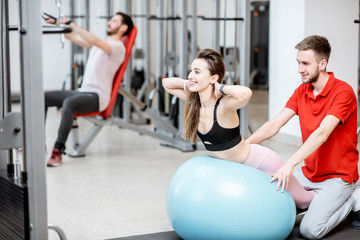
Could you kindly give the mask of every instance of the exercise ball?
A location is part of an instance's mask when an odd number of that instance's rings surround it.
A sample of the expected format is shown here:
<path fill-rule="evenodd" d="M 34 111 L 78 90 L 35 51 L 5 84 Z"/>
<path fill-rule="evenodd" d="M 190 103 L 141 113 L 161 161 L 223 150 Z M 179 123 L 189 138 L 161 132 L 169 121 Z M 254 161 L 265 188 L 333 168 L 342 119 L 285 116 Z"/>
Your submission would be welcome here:
<path fill-rule="evenodd" d="M 254 168 L 234 162 L 214 158 L 207 156 L 198 156 L 188 160 L 177 169 L 168 186 L 166 206 L 169 220 L 176 233 L 182 238 L 188 240 L 212 239 L 217 240 L 254 239 L 258 240 L 263 239 L 285 239 L 291 232 L 295 224 L 296 210 L 293 198 L 287 191 L 282 192 L 276 190 L 276 182 L 270 183 L 270 176 Z"/>

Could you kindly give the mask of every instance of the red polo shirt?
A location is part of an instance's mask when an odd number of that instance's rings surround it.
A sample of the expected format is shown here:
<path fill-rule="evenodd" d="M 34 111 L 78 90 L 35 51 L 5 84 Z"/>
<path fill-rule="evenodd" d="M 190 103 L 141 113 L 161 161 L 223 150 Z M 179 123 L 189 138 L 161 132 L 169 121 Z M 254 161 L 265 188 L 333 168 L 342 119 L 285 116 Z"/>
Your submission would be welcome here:
<path fill-rule="evenodd" d="M 304 174 L 311 182 L 320 182 L 332 178 L 341 178 L 345 181 L 351 183 L 356 182 L 359 178 L 358 170 L 357 129 L 357 100 L 353 90 L 350 85 L 345 82 L 335 78 L 333 73 L 329 72 L 330 76 L 325 87 L 320 94 L 314 97 L 312 84 L 301 84 L 295 91 L 284 107 L 290 108 L 298 114 L 299 118 L 302 136 L 302 141 L 305 142 L 312 132 L 317 129 L 326 115 L 331 115 L 337 117 L 340 121 L 328 138 L 314 153 L 304 160 L 305 165 L 302 168 Z"/>

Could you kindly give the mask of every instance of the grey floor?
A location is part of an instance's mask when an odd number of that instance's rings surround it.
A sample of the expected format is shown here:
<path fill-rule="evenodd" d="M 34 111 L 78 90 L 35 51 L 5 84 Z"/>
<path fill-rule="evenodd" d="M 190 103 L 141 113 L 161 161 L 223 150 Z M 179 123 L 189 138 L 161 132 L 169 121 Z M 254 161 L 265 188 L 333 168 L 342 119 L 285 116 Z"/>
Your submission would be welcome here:
<path fill-rule="evenodd" d="M 165 205 L 167 186 L 172 176 L 181 163 L 196 155 L 206 154 L 206 151 L 182 152 L 176 149 L 161 146 L 159 140 L 124 129 L 108 126 L 102 130 L 86 152 L 86 157 L 80 158 L 72 158 L 64 156 L 62 166 L 55 168 L 47 168 L 48 222 L 60 226 L 69 240 L 93 240 L 114 238 L 167 231 L 171 232 L 172 228 L 167 218 Z M 267 120 L 267 91 L 258 90 L 254 92 L 254 96 L 250 103 L 250 117 L 255 128 Z M 55 137 L 61 114 L 52 108 L 48 114 L 46 129 L 47 159 L 50 153 Z M 298 147 L 293 145 L 269 141 L 265 143 L 281 155 L 283 159 L 287 159 Z M 79 119 L 80 134 L 84 135 L 91 126 L 89 122 Z M 51 229 L 49 233 L 49 240 L 60 239 Z M 71 151 L 70 138 L 67 148 Z"/>

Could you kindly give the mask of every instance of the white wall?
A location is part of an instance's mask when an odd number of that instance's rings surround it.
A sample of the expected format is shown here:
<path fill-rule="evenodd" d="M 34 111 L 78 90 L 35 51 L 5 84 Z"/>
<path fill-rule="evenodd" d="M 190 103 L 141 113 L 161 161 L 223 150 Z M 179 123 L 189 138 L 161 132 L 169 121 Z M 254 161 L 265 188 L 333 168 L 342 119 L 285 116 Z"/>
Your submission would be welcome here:
<path fill-rule="evenodd" d="M 305 9 L 307 17 L 305 23 L 305 35 L 322 35 L 327 37 L 332 47 L 332 52 L 329 60 L 328 71 L 333 71 L 336 77 L 345 81 L 351 85 L 357 93 L 358 56 L 359 34 L 359 24 L 355 24 L 353 20 L 359 18 L 359 0 L 348 0 L 344 1 L 334 0 L 315 0 L 317 1 L 306 0 Z M 319 12 L 323 12 L 323 14 L 319 18 Z"/>
<path fill-rule="evenodd" d="M 295 44 L 300 41 L 298 40 L 303 38 L 305 25 L 304 20 L 305 15 L 304 10 L 304 0 L 289 1 L 287 0 L 281 0 L 277 1 L 270 1 L 270 12 L 269 49 L 269 118 L 273 117 L 280 112 L 289 97 L 291 96 L 292 92 L 299 84 L 300 79 L 296 69 L 297 65 L 296 58 L 296 52 L 294 48 Z M 299 128 L 297 124 L 297 118 L 293 118 L 283 130 L 283 131 L 294 136 L 299 133 Z"/>
<path fill-rule="evenodd" d="M 269 56 L 269 118 L 272 118 L 279 113 L 297 86 L 301 85 L 301 79 L 297 71 L 296 52 L 295 45 L 304 38 L 310 35 L 321 35 L 327 37 L 332 47 L 332 51 L 327 70 L 334 72 L 335 76 L 347 82 L 356 90 L 358 82 L 358 63 L 359 25 L 354 23 L 354 19 L 358 19 L 359 9 L 359 4 L 358 0 L 348 0 L 344 1 L 334 0 L 272 0 L 270 3 L 270 39 L 269 47 L 270 51 Z M 297 117 L 295 117 L 281 130 L 278 138 L 287 141 L 291 138 L 299 144 L 301 135 Z"/>

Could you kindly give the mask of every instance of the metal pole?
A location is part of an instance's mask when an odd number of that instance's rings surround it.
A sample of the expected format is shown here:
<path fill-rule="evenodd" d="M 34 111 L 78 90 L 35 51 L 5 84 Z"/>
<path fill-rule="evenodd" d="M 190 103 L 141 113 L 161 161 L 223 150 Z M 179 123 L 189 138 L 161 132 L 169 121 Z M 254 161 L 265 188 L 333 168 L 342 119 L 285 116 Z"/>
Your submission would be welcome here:
<path fill-rule="evenodd" d="M 112 9 L 111 4 L 111 0 L 106 0 L 106 16 L 109 16 L 109 18 L 112 14 L 111 9 Z"/>
<path fill-rule="evenodd" d="M 176 68 L 176 40 L 175 21 L 173 20 L 171 21 L 166 21 L 165 39 L 166 39 L 165 47 L 166 51 L 165 58 L 166 71 L 167 77 L 173 77 L 175 76 Z M 166 1 L 166 17 L 175 17 L 175 1 L 173 0 L 169 0 L 171 1 Z M 166 115 L 169 114 L 171 101 L 169 93 L 165 91 L 164 94 L 164 112 Z"/>
<path fill-rule="evenodd" d="M 234 21 L 234 25 L 235 31 L 234 36 L 233 59 L 233 72 L 234 70 L 233 77 L 233 83 L 236 83 L 237 81 L 237 69 L 238 65 L 237 60 L 237 44 L 238 26 L 237 21 Z M 234 0 L 234 4 L 235 18 L 238 18 L 238 1 L 236 0 Z"/>
<path fill-rule="evenodd" d="M 145 62 L 144 66 L 145 74 L 145 83 L 147 87 L 145 98 L 145 99 L 149 99 L 150 83 L 150 38 L 150 32 L 149 13 L 149 2 L 148 0 L 144 0 L 145 4 L 144 3 L 146 16 L 144 20 L 145 22 L 144 27 L 145 25 L 144 33 L 147 40 L 145 40 L 144 48 L 145 56 Z"/>
<path fill-rule="evenodd" d="M 176 72 L 176 68 L 177 62 L 176 64 L 177 59 L 176 54 L 176 26 L 175 28 L 176 23 L 174 19 L 173 21 L 170 21 L 170 32 L 169 45 L 172 52 L 173 50 L 173 61 L 171 61 L 172 65 L 171 64 L 168 74 L 169 72 L 169 77 L 174 77 Z M 175 0 L 171 0 L 170 3 L 170 16 L 175 17 Z M 167 34 L 169 34 L 168 32 Z"/>
<path fill-rule="evenodd" d="M 188 61 L 188 49 L 187 22 L 187 0 L 179 0 L 179 15 L 181 19 L 179 26 L 179 74 L 180 78 L 187 79 Z M 179 114 L 178 118 L 179 126 L 179 131 L 182 132 L 183 128 L 182 122 L 183 116 L 183 101 L 179 101 Z"/>
<path fill-rule="evenodd" d="M 75 84 L 77 81 L 77 79 L 74 79 L 75 73 L 74 75 L 75 68 L 74 70 L 75 58 L 75 49 L 76 47 L 74 43 L 71 43 L 71 72 L 72 74 L 71 78 L 71 82 L 70 86 L 72 90 L 76 89 L 77 88 L 77 84 Z M 70 0 L 69 5 L 70 3 L 70 15 L 73 16 L 75 15 L 75 10 L 74 12 L 75 7 L 74 0 Z"/>
<path fill-rule="evenodd" d="M 90 2 L 89 0 L 85 0 L 85 29 L 88 30 L 90 29 Z"/>
<path fill-rule="evenodd" d="M 197 51 L 197 15 L 196 17 L 197 9 L 197 2 L 198 1 L 195 0 L 191 1 L 191 10 L 190 8 L 192 18 L 191 19 L 191 49 L 190 58 L 191 60 L 195 59 Z"/>
<path fill-rule="evenodd" d="M 0 25 L 1 29 L 0 34 L 0 75 L 1 79 L 0 90 L 1 97 L 0 102 L 0 119 L 3 119 L 5 115 L 5 108 L 4 103 L 5 93 L 4 95 L 5 89 L 5 68 L 6 58 L 4 53 L 4 49 L 6 49 L 6 45 L 4 44 L 4 40 L 5 36 L 2 35 L 6 32 L 7 32 L 6 26 L 7 26 L 4 22 L 4 13 L 5 11 L 4 6 L 6 1 L 1 1 L 0 4 Z"/>
<path fill-rule="evenodd" d="M 42 74 L 42 40 L 41 17 L 34 17 L 34 13 L 39 13 L 41 9 L 41 0 L 35 0 L 31 1 L 23 0 L 19 0 L 19 16 L 20 56 L 21 103 L 23 134 L 23 149 L 24 169 L 27 173 L 27 177 L 30 231 L 30 239 L 37 240 L 48 240 L 47 217 L 47 205 L 45 161 L 44 147 L 45 145 L 44 136 L 44 104 Z"/>
<path fill-rule="evenodd" d="M 250 80 L 250 63 L 249 65 L 250 59 L 250 22 L 251 18 L 250 17 L 250 0 L 246 0 L 242 1 L 241 0 L 240 9 L 241 14 L 244 19 L 241 29 L 240 46 L 240 85 L 249 86 Z M 248 107 L 246 106 L 240 110 L 240 130 L 246 137 L 249 136 L 249 118 Z"/>
<path fill-rule="evenodd" d="M 187 1 L 185 0 L 179 0 L 179 15 L 181 19 L 179 26 L 179 72 L 180 78 L 184 78 L 185 79 L 187 78 L 188 62 L 188 47 L 187 26 Z"/>
<path fill-rule="evenodd" d="M 163 27 L 163 21 L 159 20 L 155 22 L 157 26 L 156 31 L 156 60 L 156 74 L 155 79 L 156 85 L 155 83 L 156 88 L 156 92 L 159 96 L 160 91 L 160 87 L 159 78 L 160 78 L 164 75 L 163 71 L 164 63 L 163 59 L 164 57 L 164 53 L 163 48 L 164 48 Z M 156 16 L 161 19 L 163 16 L 163 1 L 161 0 L 156 0 Z M 159 106 L 160 106 L 158 102 L 156 110 L 157 111 L 159 112 Z"/>
<path fill-rule="evenodd" d="M 213 21 L 212 24 L 212 48 L 217 51 L 219 51 L 219 21 Z M 218 0 L 213 0 L 212 3 L 212 17 L 217 18 L 219 17 L 220 13 L 220 1 Z"/>
<path fill-rule="evenodd" d="M 7 45 L 4 42 L 5 36 L 3 35 L 7 33 L 7 32 L 5 20 L 4 18 L 5 6 L 4 6 L 7 1 L 1 1 L 0 4 L 0 14 L 1 12 L 0 19 L 0 25 L 1 29 L 0 34 L 0 74 L 1 79 L 0 90 L 1 97 L 0 102 L 0 119 L 3 119 L 5 115 L 5 94 L 6 90 L 5 83 L 6 82 L 5 71 L 6 63 L 8 63 L 8 59 L 6 59 L 6 57 L 4 53 L 4 48 L 6 52 Z"/>
<path fill-rule="evenodd" d="M 89 31 L 90 29 L 90 2 L 89 0 L 85 0 L 85 29 Z M 86 49 L 85 52 L 85 59 L 88 59 L 89 53 L 89 49 Z"/>
<path fill-rule="evenodd" d="M 226 30 L 227 21 L 225 20 L 227 16 L 227 1 L 224 1 L 224 13 L 223 30 L 223 57 L 224 59 L 227 58 L 226 45 L 226 38 L 227 32 L 226 33 L 227 28 Z"/>
<path fill-rule="evenodd" d="M 131 76 L 130 72 L 132 68 L 132 63 L 131 59 L 130 59 L 127 66 L 127 69 L 124 75 L 124 83 L 125 83 L 124 87 L 127 91 L 131 91 Z M 122 112 L 123 110 L 123 117 L 126 121 L 130 121 L 131 117 L 131 104 L 129 100 L 125 98 L 124 97 Z M 131 15 L 132 9 L 131 1 L 129 0 L 127 0 L 123 2 L 123 6 L 124 12 L 125 12 L 130 15 Z"/>
<path fill-rule="evenodd" d="M 10 64 L 10 52 L 9 47 L 5 47 L 7 48 L 4 48 L 5 57 L 6 61 L 4 62 L 5 66 L 3 70 L 4 70 L 4 76 L 6 80 L 4 83 L 5 83 L 5 90 L 6 90 L 4 99 L 5 113 L 11 112 L 11 85 Z M 6 27 L 1 29 L 6 29 L 4 38 L 4 42 L 5 46 L 9 46 L 10 42 L 9 41 L 9 33 L 8 29 L 9 21 L 9 8 L 8 1 L 4 1 L 4 6 L 5 10 L 4 15 L 4 27 Z"/>
<path fill-rule="evenodd" d="M 0 41 L 1 43 L 0 48 L 1 56 L 0 60 L 1 66 L 0 72 L 1 80 L 0 90 L 1 96 L 0 119 L 3 119 L 6 114 L 11 111 L 11 80 L 10 69 L 9 36 L 9 32 L 8 28 L 9 22 L 9 10 L 8 1 L 1 1 L 1 14 L 0 19 L 1 25 Z M 5 162 L 7 165 L 7 173 L 12 176 L 13 172 L 13 158 L 11 150 L 1 150 L 0 153 L 1 160 L 0 163 L 0 169 L 6 169 Z"/>

